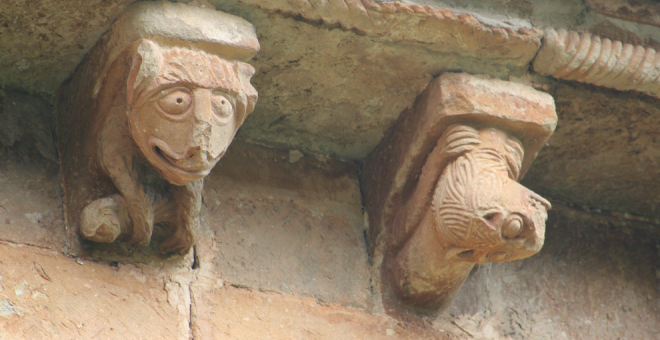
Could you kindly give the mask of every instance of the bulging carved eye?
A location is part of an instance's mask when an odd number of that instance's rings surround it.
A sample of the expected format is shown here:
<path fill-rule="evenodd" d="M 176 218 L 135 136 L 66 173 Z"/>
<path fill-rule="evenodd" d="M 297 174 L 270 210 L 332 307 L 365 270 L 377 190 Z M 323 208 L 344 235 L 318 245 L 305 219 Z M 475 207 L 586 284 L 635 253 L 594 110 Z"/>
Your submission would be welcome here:
<path fill-rule="evenodd" d="M 227 97 L 217 91 L 213 91 L 211 95 L 211 100 L 214 113 L 221 119 L 225 119 L 233 116 L 234 112 L 233 106 Z"/>
<path fill-rule="evenodd" d="M 179 115 L 187 112 L 192 102 L 192 98 L 191 94 L 187 91 L 181 89 L 177 89 L 164 96 L 157 101 L 158 106 L 166 113 L 172 115 Z"/>
<path fill-rule="evenodd" d="M 507 238 L 513 238 L 517 236 L 521 233 L 524 224 L 522 218 L 517 215 L 511 215 L 505 222 L 502 228 L 502 235 Z"/>

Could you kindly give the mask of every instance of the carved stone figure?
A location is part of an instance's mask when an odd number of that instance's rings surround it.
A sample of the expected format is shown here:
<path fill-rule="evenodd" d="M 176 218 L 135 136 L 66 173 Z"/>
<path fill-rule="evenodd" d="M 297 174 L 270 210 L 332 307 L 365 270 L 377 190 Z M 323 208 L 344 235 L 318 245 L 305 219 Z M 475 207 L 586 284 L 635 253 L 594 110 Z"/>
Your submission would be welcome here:
<path fill-rule="evenodd" d="M 193 244 L 199 217 L 203 179 L 223 156 L 237 131 L 256 103 L 257 93 L 249 82 L 254 70 L 246 61 L 259 49 L 254 28 L 242 19 L 212 10 L 178 4 L 149 2 L 136 5 L 125 14 L 101 40 L 68 85 L 62 90 L 58 103 L 58 133 L 69 228 L 80 233 L 86 240 L 109 243 L 118 239 L 136 248 L 148 245 L 156 232 L 162 241 L 161 249 L 168 253 L 186 253 Z M 71 243 L 75 246 L 78 237 L 70 235 Z"/>
<path fill-rule="evenodd" d="M 370 221 L 371 240 L 375 247 L 372 256 L 381 263 L 384 303 L 395 314 L 403 309 L 414 313 L 433 314 L 447 306 L 476 263 L 501 262 L 522 259 L 537 253 L 542 248 L 549 202 L 517 182 L 554 129 L 557 120 L 551 96 L 521 85 L 496 80 L 482 79 L 463 74 L 444 74 L 430 85 L 412 108 L 403 114 L 390 133 L 367 160 L 364 173 L 364 190 Z"/>

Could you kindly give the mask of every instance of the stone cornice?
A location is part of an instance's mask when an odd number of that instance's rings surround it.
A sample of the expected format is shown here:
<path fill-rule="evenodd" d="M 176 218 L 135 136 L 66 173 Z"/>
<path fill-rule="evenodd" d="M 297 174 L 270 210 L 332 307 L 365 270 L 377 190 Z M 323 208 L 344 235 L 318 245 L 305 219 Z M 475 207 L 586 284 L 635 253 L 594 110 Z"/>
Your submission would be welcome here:
<path fill-rule="evenodd" d="M 533 67 L 535 71 L 545 75 L 551 75 L 556 78 L 577 81 L 619 90 L 633 90 L 642 92 L 655 97 L 660 97 L 660 56 L 654 49 L 638 45 L 633 45 L 614 40 L 599 37 L 586 32 L 581 33 L 563 30 L 547 29 L 544 34 L 543 45 L 533 63 Z"/>
<path fill-rule="evenodd" d="M 540 47 L 541 31 L 536 29 L 521 28 L 516 31 L 512 28 L 488 27 L 478 21 L 474 16 L 464 13 L 458 14 L 450 9 L 395 2 L 389 3 L 377 3 L 371 0 L 276 0 L 272 1 L 250 0 L 239 0 L 243 3 L 266 11 L 281 13 L 328 25 L 337 25 L 347 30 L 353 30 L 362 34 L 377 36 L 394 41 L 407 41 L 428 44 L 428 49 L 445 53 L 470 54 L 478 54 L 485 59 L 511 59 L 516 66 L 524 66 L 530 62 Z"/>

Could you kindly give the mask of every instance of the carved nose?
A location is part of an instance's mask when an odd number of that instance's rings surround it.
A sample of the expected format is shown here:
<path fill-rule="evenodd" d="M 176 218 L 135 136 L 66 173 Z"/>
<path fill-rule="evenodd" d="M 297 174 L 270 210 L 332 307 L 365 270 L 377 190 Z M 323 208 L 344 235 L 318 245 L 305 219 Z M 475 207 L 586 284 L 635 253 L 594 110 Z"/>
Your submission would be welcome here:
<path fill-rule="evenodd" d="M 194 147 L 189 149 L 188 149 L 184 157 L 175 160 L 174 163 L 179 167 L 186 170 L 192 171 L 203 170 L 208 168 L 212 159 L 205 150 L 200 147 Z"/>

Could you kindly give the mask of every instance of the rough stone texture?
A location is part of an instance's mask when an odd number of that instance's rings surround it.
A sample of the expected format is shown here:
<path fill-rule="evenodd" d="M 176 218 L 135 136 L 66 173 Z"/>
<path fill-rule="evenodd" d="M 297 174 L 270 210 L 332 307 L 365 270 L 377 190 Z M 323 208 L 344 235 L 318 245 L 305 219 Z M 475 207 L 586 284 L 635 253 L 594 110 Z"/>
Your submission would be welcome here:
<path fill-rule="evenodd" d="M 551 75 L 556 78 L 578 81 L 619 90 L 636 90 L 656 97 L 660 97 L 660 57 L 653 48 L 624 43 L 593 35 L 587 32 L 580 33 L 572 31 L 547 29 L 543 39 L 543 45 L 532 64 L 535 71 L 545 75 Z"/>
<path fill-rule="evenodd" d="M 324 304 L 315 299 L 258 292 L 230 287 L 195 295 L 196 301 L 194 312 L 201 312 L 194 324 L 195 336 L 204 339 L 268 339 L 279 340 L 300 339 L 329 340 L 334 339 L 359 340 L 384 339 L 437 340 L 454 339 L 440 331 L 408 325 L 382 315 L 374 316 L 357 309 L 352 309 L 330 304 Z M 198 307 L 200 302 L 206 304 L 202 310 Z"/>
<path fill-rule="evenodd" d="M 178 314 L 174 306 L 170 305 L 163 280 L 148 274 L 138 267 L 127 265 L 115 267 L 72 259 L 57 253 L 28 246 L 17 246 L 0 242 L 0 336 L 4 339 L 72 339 L 76 338 L 131 339 L 178 339 Z"/>
<path fill-rule="evenodd" d="M 253 63 L 257 69 L 253 82 L 260 94 L 259 105 L 239 133 L 250 139 L 288 145 L 306 150 L 338 156 L 345 159 L 362 159 L 375 147 L 387 128 L 426 86 L 433 77 L 446 70 L 463 70 L 473 73 L 485 73 L 500 76 L 523 72 L 540 45 L 539 31 L 523 31 L 519 33 L 509 28 L 489 28 L 468 15 L 458 15 L 449 10 L 430 10 L 425 7 L 408 7 L 404 4 L 390 5 L 392 13 L 374 14 L 372 22 L 356 12 L 340 10 L 340 2 L 332 1 L 312 11 L 302 10 L 310 3 L 305 1 L 292 5 L 285 1 L 265 2 L 245 2 L 263 9 L 214 1 L 218 9 L 244 17 L 256 26 L 262 48 Z M 356 17 L 344 23 L 343 14 Z M 423 11 L 414 14 L 410 8 Z M 494 44 L 488 48 L 482 44 Z"/>
<path fill-rule="evenodd" d="M 617 18 L 656 26 L 660 26 L 660 4 L 652 0 L 585 0 L 585 1 L 593 11 L 608 16 Z"/>
<path fill-rule="evenodd" d="M 62 212 L 61 195 L 56 161 L 57 155 L 54 143 L 54 124 L 48 105 L 40 98 L 13 91 L 0 90 L 0 240 L 61 249 L 66 243 Z"/>
<path fill-rule="evenodd" d="M 310 155 L 304 155 L 297 151 L 275 151 L 261 147 L 238 143 L 233 145 L 221 163 L 205 183 L 204 204 L 206 208 L 212 246 L 214 275 L 222 278 L 232 285 L 315 297 L 321 300 L 364 308 L 370 303 L 370 272 L 365 241 L 361 200 L 356 168 L 351 164 L 325 159 L 318 160 Z"/>
<path fill-rule="evenodd" d="M 559 128 L 522 183 L 541 194 L 578 204 L 593 214 L 563 212 L 555 201 L 544 252 L 518 264 L 483 266 L 467 284 L 453 312 L 432 322 L 451 339 L 656 339 L 659 326 L 657 303 L 655 234 L 630 229 L 631 222 L 618 222 L 610 217 L 598 217 L 598 213 L 642 220 L 657 218 L 658 160 L 659 101 L 640 94 L 625 93 L 531 75 L 532 85 L 552 93 L 558 104 Z M 122 287 L 120 292 L 140 291 L 144 286 L 129 275 L 140 273 L 120 264 L 119 272 L 131 272 L 120 280 L 105 278 L 114 268 L 86 262 L 81 266 L 66 258 L 42 261 L 44 250 L 33 247 L 13 248 L 0 259 L 0 334 L 8 329 L 62 329 L 61 338 L 93 338 L 90 321 L 125 321 L 115 329 L 126 329 L 143 314 L 157 317 L 149 305 L 167 311 L 168 324 L 142 337 L 157 338 L 164 328 L 171 332 L 159 337 L 187 339 L 191 331 L 215 330 L 217 334 L 251 334 L 260 328 L 287 339 L 292 333 L 279 333 L 281 323 L 301 338 L 361 337 L 364 323 L 375 339 L 402 327 L 348 308 L 327 305 L 324 300 L 364 306 L 379 314 L 378 294 L 371 295 L 373 307 L 356 293 L 368 286 L 369 275 L 361 267 L 367 260 L 361 234 L 366 224 L 360 222 L 359 204 L 325 206 L 293 191 L 300 187 L 324 188 L 325 176 L 314 177 L 304 184 L 276 179 L 288 189 L 249 180 L 229 182 L 228 193 L 241 197 L 231 209 L 211 211 L 213 202 L 202 209 L 205 226 L 215 219 L 226 221 L 243 209 L 246 221 L 261 223 L 277 215 L 275 208 L 308 223 L 318 221 L 316 210 L 325 214 L 314 226 L 342 226 L 324 233 L 296 222 L 286 225 L 290 238 L 273 232 L 254 240 L 230 229 L 207 232 L 205 241 L 218 234 L 230 240 L 241 257 L 232 259 L 218 247 L 207 256 L 199 246 L 195 271 L 154 281 L 159 308 L 153 300 L 122 300 L 116 305 L 138 311 L 125 318 L 96 314 L 95 298 L 108 298 L 103 307 L 115 305 L 107 281 Z M 437 45 L 390 37 L 386 30 L 368 34 L 357 26 L 343 26 L 335 11 L 297 12 L 295 7 L 313 2 L 268 1 L 290 8 L 285 13 L 244 5 L 258 2 L 214 1 L 215 5 L 249 20 L 257 26 L 263 49 L 257 61 L 256 87 L 262 94 L 259 106 L 241 133 L 242 137 L 300 150 L 281 154 L 278 159 L 305 162 L 310 155 L 305 149 L 349 159 L 362 159 L 377 145 L 386 130 L 436 75 L 450 69 L 520 80 L 530 65 L 517 66 L 518 59 L 489 59 L 487 51 L 456 48 L 453 54 L 442 53 Z M 10 88 L 33 93 L 54 94 L 129 1 L 9 0 L 0 2 L 0 87 L 8 94 Z M 65 250 L 56 168 L 32 149 L 35 136 L 24 129 L 12 147 L 0 150 L 0 239 Z M 549 26 L 574 30 L 593 29 L 610 38 L 649 47 L 660 28 L 598 15 L 583 0 L 417 0 L 437 7 L 456 6 L 454 13 L 469 12 L 484 26 L 512 29 Z M 38 262 L 46 275 L 60 284 L 80 285 L 78 278 L 88 279 L 94 294 L 75 292 L 49 305 L 69 312 L 43 316 L 34 309 L 42 295 L 18 300 L 13 287 L 23 282 L 56 285 L 41 276 L 32 262 Z M 300 260 L 300 254 L 316 259 L 329 257 L 341 264 L 342 277 L 359 277 L 354 283 L 324 277 L 325 268 Z M 270 267 L 247 261 L 245 267 L 268 271 L 280 281 L 268 283 L 258 271 L 247 273 L 240 263 L 252 252 Z M 130 260 L 157 264 L 165 261 L 152 253 L 139 251 Z M 233 288 L 233 286 L 313 296 L 322 301 Z M 1 134 L 28 121 L 9 120 L 0 112 Z M 476 27 L 460 19 L 443 18 L 450 28 Z M 64 268 L 60 261 L 69 261 L 67 276 L 51 272 L 51 262 Z M 317 293 L 336 284 L 350 292 L 348 297 L 335 289 L 324 295 Z M 302 240 L 315 240 L 320 247 L 306 251 Z M 87 307 L 89 319 L 76 314 L 75 306 Z M 288 253 L 285 247 L 296 237 L 304 237 Z M 10 276 L 4 270 L 13 263 L 20 265 Z M 1 338 L 31 338 L 18 332 Z M 254 231 L 269 225 L 265 223 L 248 225 Z M 271 249 L 281 263 L 269 262 Z M 295 200 L 277 202 L 280 193 Z M 397 13 L 390 18 L 416 16 L 410 13 Z M 130 331 L 151 327 L 145 321 Z M 199 308 L 189 320 L 190 304 Z M 252 245 L 249 250 L 237 244 L 241 240 Z M 39 332 L 35 338 L 57 338 Z M 651 11 L 653 2 L 639 0 Z M 337 315 L 353 320 L 337 323 Z M 239 189 L 253 190 L 258 199 Z M 287 320 L 286 309 L 297 315 Z M 274 302 L 285 306 L 284 310 L 271 306 Z M 103 259 L 103 248 L 93 255 Z M 222 244 L 221 237 L 207 246 Z M 629 2 L 631 10 L 644 9 Z M 616 28 L 601 25 L 606 19 Z M 61 324 L 48 324 L 51 316 Z M 353 227 L 356 233 L 339 233 Z M 341 248 L 322 248 L 325 243 Z M 94 269 L 93 275 L 78 271 Z M 206 267 L 214 274 L 204 277 Z M 292 281 L 297 289 L 285 288 Z M 134 338 L 124 333 L 118 339 Z M 391 24 L 397 29 L 406 23 Z M 303 267 L 305 276 L 295 271 Z"/>
<path fill-rule="evenodd" d="M 98 39 L 133 0 L 42 0 L 38 1 L 9 0 L 0 2 L 0 84 L 32 93 L 44 93 L 52 95 L 71 74 Z"/>
<path fill-rule="evenodd" d="M 589 213 L 569 208 L 553 201 L 553 209 L 549 213 L 545 246 L 538 255 L 514 263 L 482 265 L 467 281 L 449 313 L 457 317 L 456 323 L 470 332 L 489 325 L 502 329 L 502 334 L 510 339 L 657 339 L 660 333 L 660 302 L 656 273 L 660 260 L 657 250 L 659 238 L 654 225 Z M 435 326 L 443 324 L 441 319 Z"/>
<path fill-rule="evenodd" d="M 66 233 L 64 225 L 58 170 L 57 164 L 45 159 L 27 143 L 18 142 L 12 148 L 0 148 L 0 240 L 49 248 L 62 249 L 67 243 Z"/>
<path fill-rule="evenodd" d="M 630 93 L 624 94 L 575 83 L 556 82 L 552 85 L 550 92 L 555 98 L 559 120 L 557 130 L 539 156 L 522 183 L 543 196 L 610 212 L 626 213 L 654 218 L 659 218 L 660 199 L 657 194 L 660 190 L 660 163 L 660 148 L 658 148 L 660 124 L 660 101 L 641 94 Z"/>
<path fill-rule="evenodd" d="M 397 42 L 411 41 L 428 44 L 428 49 L 445 53 L 473 54 L 476 49 L 488 54 L 481 57 L 508 60 L 509 63 L 519 66 L 525 65 L 535 52 L 534 51 L 539 42 L 540 31 L 521 28 L 518 32 L 510 28 L 488 27 L 482 24 L 470 14 L 457 14 L 450 9 L 396 2 L 375 2 L 371 0 L 329 0 L 321 2 L 307 0 L 295 1 L 280 0 L 265 2 L 254 0 L 239 0 L 242 2 L 272 12 L 281 12 L 293 16 L 299 16 L 311 22 L 318 21 L 325 25 L 337 25 L 346 30 L 353 30 L 368 35 L 379 36 L 386 40 Z"/>
<path fill-rule="evenodd" d="M 636 33 L 628 29 L 622 28 L 615 24 L 610 20 L 603 20 L 603 21 L 589 28 L 588 31 L 594 35 L 599 36 L 601 39 L 606 38 L 612 41 L 619 41 L 633 45 L 640 45 L 646 47 L 650 47 L 657 51 L 660 50 L 660 41 L 656 35 L 650 37 L 642 38 Z"/>
<path fill-rule="evenodd" d="M 0 146 L 9 147 L 20 141 L 23 144 L 32 146 L 37 149 L 42 156 L 54 162 L 57 162 L 57 151 L 55 145 L 55 126 L 54 117 L 49 107 L 45 101 L 38 97 L 27 95 L 21 92 L 5 90 L 0 90 L 0 120 L 2 123 L 0 126 Z"/>

